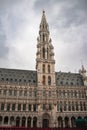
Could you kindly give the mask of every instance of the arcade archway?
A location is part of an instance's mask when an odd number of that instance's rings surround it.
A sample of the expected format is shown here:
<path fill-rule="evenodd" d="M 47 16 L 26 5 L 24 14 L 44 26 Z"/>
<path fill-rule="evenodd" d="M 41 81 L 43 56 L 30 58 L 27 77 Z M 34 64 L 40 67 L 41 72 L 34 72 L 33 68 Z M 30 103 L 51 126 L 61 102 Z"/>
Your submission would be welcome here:
<path fill-rule="evenodd" d="M 48 128 L 49 126 L 50 121 L 50 117 L 49 114 L 45 113 L 44 115 L 43 113 L 42 125 L 43 128 Z"/>

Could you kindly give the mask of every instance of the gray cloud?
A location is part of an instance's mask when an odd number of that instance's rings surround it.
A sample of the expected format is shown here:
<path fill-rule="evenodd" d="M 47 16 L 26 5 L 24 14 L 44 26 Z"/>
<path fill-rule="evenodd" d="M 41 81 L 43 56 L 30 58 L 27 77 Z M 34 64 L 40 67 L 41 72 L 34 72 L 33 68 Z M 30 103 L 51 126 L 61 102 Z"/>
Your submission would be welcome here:
<path fill-rule="evenodd" d="M 86 18 L 87 12 L 87 0 L 49 0 L 51 1 L 43 0 L 31 0 L 33 1 L 25 0 L 0 0 L 0 15 L 1 23 L 0 28 L 2 27 L 2 29 L 0 29 L 0 57 L 1 57 L 0 62 L 2 62 L 0 66 L 2 67 L 6 65 L 6 66 L 14 68 L 33 69 L 35 66 L 36 43 L 36 38 L 38 35 L 39 28 L 38 27 L 40 23 L 41 17 L 41 12 L 44 8 L 46 10 L 46 14 L 48 23 L 50 27 L 50 30 L 53 41 L 53 44 L 55 48 L 56 69 L 57 71 L 61 70 L 66 71 L 74 71 L 80 68 L 80 61 L 83 60 L 83 62 L 86 66 L 87 68 L 87 57 L 86 59 L 87 51 L 87 36 L 86 38 L 87 30 L 87 16 Z M 3 60 L 5 56 L 7 56 L 7 60 Z"/>
<path fill-rule="evenodd" d="M 8 52 L 8 48 L 6 44 L 6 37 L 3 29 L 2 26 L 1 21 L 0 24 L 0 58 L 5 58 L 7 56 Z"/>

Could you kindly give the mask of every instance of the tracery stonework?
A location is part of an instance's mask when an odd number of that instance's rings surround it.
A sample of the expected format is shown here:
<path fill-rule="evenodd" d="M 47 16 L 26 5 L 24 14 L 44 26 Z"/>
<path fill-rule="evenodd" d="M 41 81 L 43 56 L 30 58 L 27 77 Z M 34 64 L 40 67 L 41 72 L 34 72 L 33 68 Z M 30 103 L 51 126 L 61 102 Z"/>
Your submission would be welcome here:
<path fill-rule="evenodd" d="M 45 12 L 43 10 L 42 17 L 39 29 L 39 35 L 37 39 L 37 43 L 36 64 L 36 71 L 26 70 L 6 69 L 0 68 L 0 126 L 16 126 L 37 127 L 74 127 L 76 126 L 75 121 L 75 119 L 80 118 L 86 118 L 87 120 L 87 80 L 86 71 L 83 65 L 82 69 L 77 73 L 55 72 L 54 48 L 52 44 L 52 41 L 50 37 L 49 27 L 46 19 Z"/>

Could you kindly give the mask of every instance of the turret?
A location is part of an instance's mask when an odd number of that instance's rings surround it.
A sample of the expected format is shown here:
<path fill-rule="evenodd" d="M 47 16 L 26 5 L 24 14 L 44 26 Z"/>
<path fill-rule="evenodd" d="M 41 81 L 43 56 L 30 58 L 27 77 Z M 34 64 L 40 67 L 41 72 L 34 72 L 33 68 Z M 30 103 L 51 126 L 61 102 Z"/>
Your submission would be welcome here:
<path fill-rule="evenodd" d="M 87 86 L 87 81 L 86 70 L 82 64 L 82 67 L 79 71 L 79 72 L 82 76 L 83 77 L 84 85 Z"/>

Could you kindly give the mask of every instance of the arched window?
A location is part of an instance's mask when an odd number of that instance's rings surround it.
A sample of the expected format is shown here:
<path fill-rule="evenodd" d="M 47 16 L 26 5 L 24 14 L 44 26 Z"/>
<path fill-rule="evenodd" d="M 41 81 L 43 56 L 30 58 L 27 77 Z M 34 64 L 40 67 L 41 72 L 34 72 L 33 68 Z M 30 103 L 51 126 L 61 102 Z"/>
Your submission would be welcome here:
<path fill-rule="evenodd" d="M 42 70 L 44 74 L 45 72 L 45 64 L 43 64 L 43 70 Z"/>
<path fill-rule="evenodd" d="M 69 126 L 69 117 L 65 117 L 64 119 L 65 123 L 65 128 L 68 128 Z"/>
<path fill-rule="evenodd" d="M 50 73 L 50 65 L 48 65 L 48 73 Z"/>
<path fill-rule="evenodd" d="M 63 111 L 62 106 L 62 101 L 60 101 L 60 112 L 62 112 Z"/>
<path fill-rule="evenodd" d="M 44 75 L 43 76 L 43 79 L 42 80 L 44 86 L 46 82 L 46 79 Z"/>
<path fill-rule="evenodd" d="M 20 117 L 17 117 L 16 120 L 16 126 L 20 126 Z"/>
<path fill-rule="evenodd" d="M 30 117 L 28 117 L 27 124 L 28 127 L 31 127 L 31 122 L 32 118 Z"/>
<path fill-rule="evenodd" d="M 67 109 L 67 105 L 65 100 L 64 102 L 64 111 L 68 110 Z"/>
<path fill-rule="evenodd" d="M 4 117 L 4 124 L 8 124 L 8 117 L 6 117 L 8 116 Z"/>
<path fill-rule="evenodd" d="M 51 85 L 51 78 L 52 77 L 48 76 L 48 85 Z"/>
<path fill-rule="evenodd" d="M 0 126 L 2 123 L 2 119 L 3 119 L 1 115 L 0 117 Z"/>
<path fill-rule="evenodd" d="M 10 124 L 13 125 L 14 125 L 14 117 L 12 115 L 10 118 Z"/>
<path fill-rule="evenodd" d="M 43 46 L 43 58 L 45 58 L 45 48 Z"/>
<path fill-rule="evenodd" d="M 75 106 L 73 101 L 72 104 L 72 111 L 75 111 Z"/>
<path fill-rule="evenodd" d="M 62 117 L 59 116 L 58 119 L 58 127 L 63 127 L 63 121 Z"/>
<path fill-rule="evenodd" d="M 37 127 L 37 117 L 34 117 L 33 120 L 33 127 Z"/>
<path fill-rule="evenodd" d="M 76 111 L 78 111 L 78 102 L 76 102 Z"/>
<path fill-rule="evenodd" d="M 25 126 L 26 122 L 26 117 L 22 117 L 22 126 Z"/>

